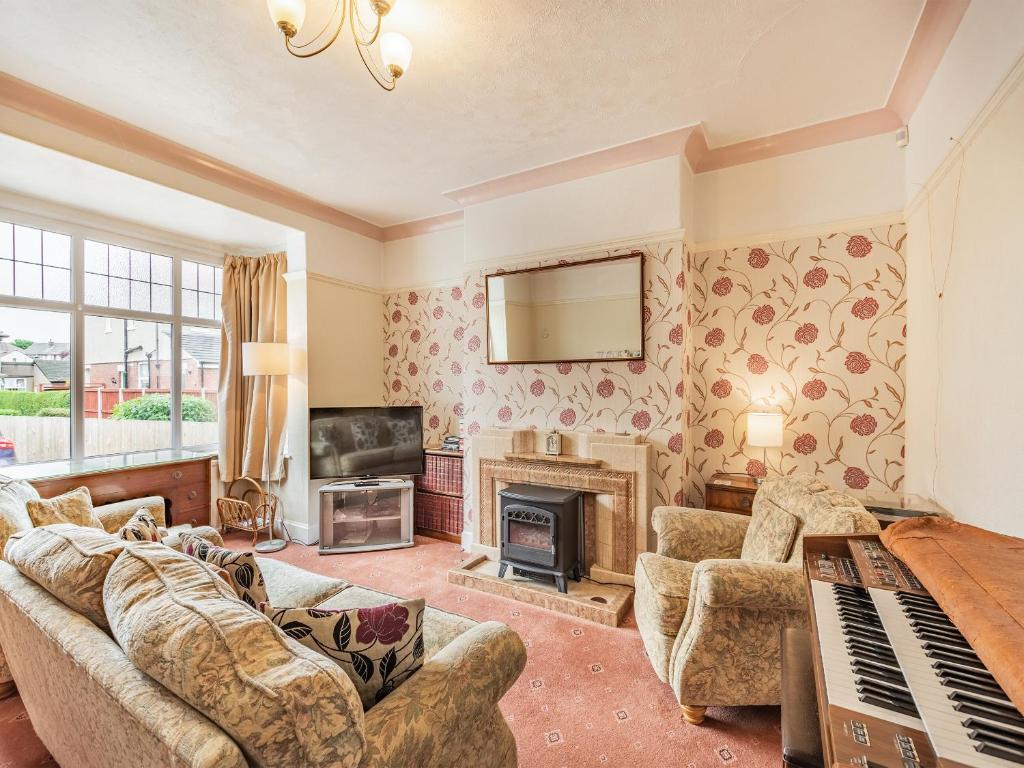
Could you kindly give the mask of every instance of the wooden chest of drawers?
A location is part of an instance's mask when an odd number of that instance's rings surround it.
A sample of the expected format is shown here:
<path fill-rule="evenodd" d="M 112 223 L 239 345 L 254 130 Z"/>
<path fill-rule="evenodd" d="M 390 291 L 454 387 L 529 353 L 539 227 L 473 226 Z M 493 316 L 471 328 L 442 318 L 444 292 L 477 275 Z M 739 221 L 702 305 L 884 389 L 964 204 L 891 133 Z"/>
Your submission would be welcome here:
<path fill-rule="evenodd" d="M 52 497 L 81 486 L 88 487 L 96 506 L 118 501 L 146 496 L 162 496 L 165 500 L 168 526 L 189 523 L 194 526 L 208 525 L 210 521 L 211 479 L 211 458 L 205 457 L 127 468 L 81 473 L 31 481 L 42 497 Z"/>
<path fill-rule="evenodd" d="M 755 479 L 746 475 L 740 475 L 717 473 L 710 478 L 705 486 L 705 507 L 712 510 L 749 515 L 751 514 L 753 501 L 757 491 L 758 485 Z"/>

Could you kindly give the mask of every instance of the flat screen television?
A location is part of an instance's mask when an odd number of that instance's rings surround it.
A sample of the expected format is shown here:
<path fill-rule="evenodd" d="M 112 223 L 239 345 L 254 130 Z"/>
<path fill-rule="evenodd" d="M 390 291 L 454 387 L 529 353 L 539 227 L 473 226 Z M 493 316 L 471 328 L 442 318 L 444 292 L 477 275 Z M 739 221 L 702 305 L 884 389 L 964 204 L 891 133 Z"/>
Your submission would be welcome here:
<path fill-rule="evenodd" d="M 312 479 L 330 479 L 376 477 L 424 474 L 422 406 L 394 406 L 390 407 L 343 407 L 310 409 L 310 475 Z"/>

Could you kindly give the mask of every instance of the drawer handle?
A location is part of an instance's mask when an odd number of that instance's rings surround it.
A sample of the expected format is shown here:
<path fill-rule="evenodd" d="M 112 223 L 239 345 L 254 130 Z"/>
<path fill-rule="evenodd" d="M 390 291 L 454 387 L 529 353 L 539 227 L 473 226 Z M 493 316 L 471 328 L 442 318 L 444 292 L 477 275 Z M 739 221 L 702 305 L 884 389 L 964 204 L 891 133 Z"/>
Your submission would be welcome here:
<path fill-rule="evenodd" d="M 194 500 L 198 495 L 198 491 L 194 489 L 190 491 L 189 491 L 186 497 L 190 500 Z"/>
<path fill-rule="evenodd" d="M 752 503 L 752 498 L 748 496 L 743 496 L 741 501 L 742 505 L 747 508 L 751 507 Z"/>
<path fill-rule="evenodd" d="M 183 476 L 183 474 L 181 470 L 175 470 L 172 474 L 172 478 L 175 480 L 181 480 Z"/>

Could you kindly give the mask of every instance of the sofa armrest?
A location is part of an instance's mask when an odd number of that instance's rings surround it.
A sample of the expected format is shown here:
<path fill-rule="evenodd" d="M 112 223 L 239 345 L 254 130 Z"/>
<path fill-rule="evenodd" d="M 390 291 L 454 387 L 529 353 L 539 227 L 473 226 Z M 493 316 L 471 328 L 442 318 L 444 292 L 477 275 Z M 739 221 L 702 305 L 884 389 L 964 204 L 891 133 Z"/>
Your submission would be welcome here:
<path fill-rule="evenodd" d="M 711 607 L 728 607 L 787 610 L 805 610 L 807 605 L 801 565 L 737 560 L 706 560 L 696 565 L 691 584 L 691 600 L 696 599 L 702 604 Z"/>
<path fill-rule="evenodd" d="M 120 501 L 94 507 L 94 511 L 106 531 L 110 533 L 116 533 L 139 509 L 146 508 L 151 512 L 158 526 L 166 526 L 165 511 L 165 502 L 162 496 L 148 496 L 139 498 Z"/>
<path fill-rule="evenodd" d="M 657 553 L 671 558 L 695 562 L 711 558 L 735 558 L 739 557 L 750 520 L 747 516 L 710 510 L 679 507 L 656 507 L 653 513 L 653 525 L 657 535 Z"/>
<path fill-rule="evenodd" d="M 476 727 L 479 722 L 489 720 L 499 701 L 520 675 L 526 663 L 526 650 L 518 634 L 505 625 L 497 622 L 487 622 L 476 625 L 457 637 L 424 664 L 422 668 L 392 693 L 366 713 L 364 724 L 366 747 L 361 765 L 382 768 L 401 765 L 420 766 L 447 764 L 441 757 L 452 747 L 445 742 L 461 739 L 461 734 Z"/>

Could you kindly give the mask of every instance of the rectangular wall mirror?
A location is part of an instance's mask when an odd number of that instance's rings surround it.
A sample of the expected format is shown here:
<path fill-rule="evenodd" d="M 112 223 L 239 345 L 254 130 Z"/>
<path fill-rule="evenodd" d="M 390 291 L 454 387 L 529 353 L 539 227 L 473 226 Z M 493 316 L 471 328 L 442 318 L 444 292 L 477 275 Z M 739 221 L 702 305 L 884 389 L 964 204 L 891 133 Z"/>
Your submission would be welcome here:
<path fill-rule="evenodd" d="M 643 253 L 632 254 L 516 271 L 486 276 L 488 364 L 606 361 L 642 359 L 644 354 L 643 333 Z"/>

